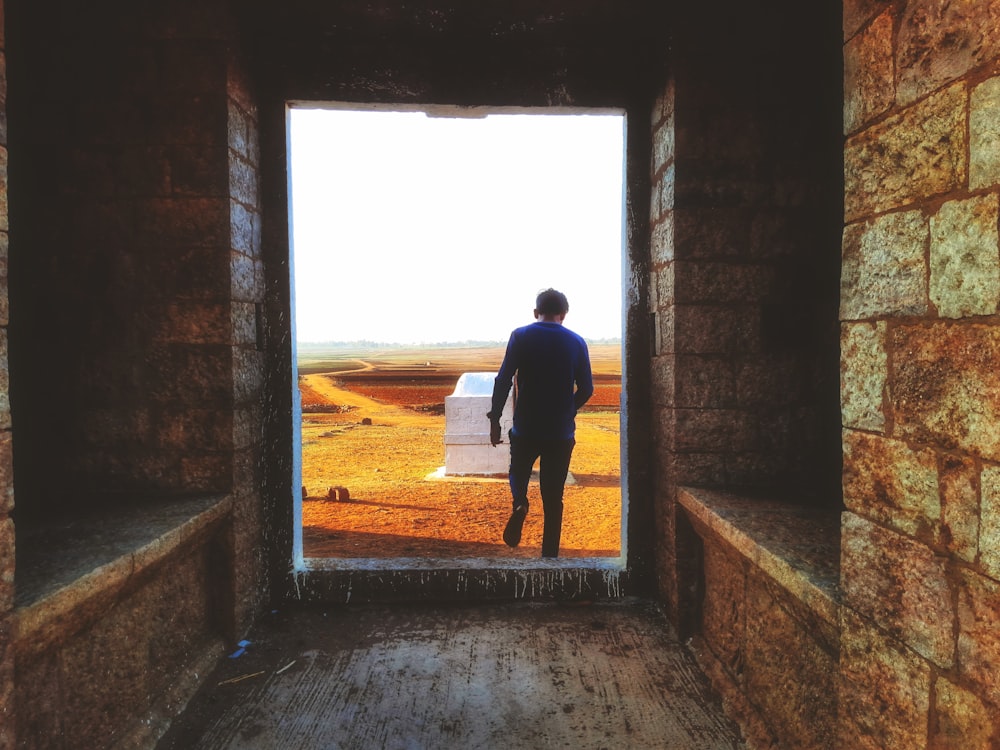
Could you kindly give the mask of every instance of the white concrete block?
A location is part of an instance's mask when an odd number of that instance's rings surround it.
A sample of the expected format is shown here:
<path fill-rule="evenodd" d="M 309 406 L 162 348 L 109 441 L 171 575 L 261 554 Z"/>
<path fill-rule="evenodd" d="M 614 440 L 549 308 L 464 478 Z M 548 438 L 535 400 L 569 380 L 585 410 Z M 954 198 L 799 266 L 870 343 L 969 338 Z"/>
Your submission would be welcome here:
<path fill-rule="evenodd" d="M 490 410 L 495 373 L 474 372 L 461 375 L 452 394 L 445 398 L 445 475 L 506 475 L 509 468 L 509 457 L 508 432 L 512 426 L 513 414 L 513 400 L 509 395 L 501 417 L 501 424 L 503 443 L 497 446 L 492 446 L 489 439 L 490 421 L 486 415 Z"/>

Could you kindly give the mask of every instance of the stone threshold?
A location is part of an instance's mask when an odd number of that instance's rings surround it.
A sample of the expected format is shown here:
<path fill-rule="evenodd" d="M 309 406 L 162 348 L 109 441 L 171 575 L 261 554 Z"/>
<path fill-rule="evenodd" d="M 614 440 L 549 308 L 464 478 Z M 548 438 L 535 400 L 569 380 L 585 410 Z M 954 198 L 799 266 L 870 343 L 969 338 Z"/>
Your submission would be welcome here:
<path fill-rule="evenodd" d="M 837 627 L 839 605 L 840 513 L 836 510 L 799 506 L 786 502 L 752 498 L 726 492 L 694 488 L 679 488 L 678 500 L 696 527 L 701 526 L 714 533 L 825 621 Z"/>
<path fill-rule="evenodd" d="M 15 582 L 15 641 L 20 644 L 31 643 L 31 650 L 40 650 L 69 630 L 74 630 L 96 617 L 145 571 L 181 551 L 219 526 L 232 513 L 231 497 L 212 496 L 156 501 L 80 515 L 44 525 L 19 522 L 17 526 Z"/>
<path fill-rule="evenodd" d="M 432 559 L 414 558 L 380 559 L 321 559 L 307 558 L 303 567 L 293 573 L 290 585 L 292 597 L 300 601 L 318 603 L 454 602 L 540 600 L 556 601 L 611 600 L 623 598 L 629 594 L 629 574 L 624 558 L 494 559 L 479 558 L 461 559 Z"/>

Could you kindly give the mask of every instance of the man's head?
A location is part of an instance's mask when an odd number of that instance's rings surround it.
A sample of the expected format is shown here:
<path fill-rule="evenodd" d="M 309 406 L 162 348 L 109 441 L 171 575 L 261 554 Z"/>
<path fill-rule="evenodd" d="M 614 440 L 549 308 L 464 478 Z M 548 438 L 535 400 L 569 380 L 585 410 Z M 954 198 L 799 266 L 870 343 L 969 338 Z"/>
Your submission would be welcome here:
<path fill-rule="evenodd" d="M 564 294 L 554 289 L 550 288 L 540 292 L 537 297 L 534 313 L 536 318 L 550 321 L 561 322 L 568 311 L 569 307 L 568 300 Z"/>

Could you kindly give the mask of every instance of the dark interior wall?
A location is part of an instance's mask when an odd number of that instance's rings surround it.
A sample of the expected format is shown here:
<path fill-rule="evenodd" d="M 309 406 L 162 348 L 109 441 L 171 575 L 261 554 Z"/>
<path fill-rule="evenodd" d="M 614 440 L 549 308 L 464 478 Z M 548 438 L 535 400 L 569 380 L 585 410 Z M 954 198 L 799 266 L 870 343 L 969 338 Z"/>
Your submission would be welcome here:
<path fill-rule="evenodd" d="M 670 78 L 664 89 L 664 114 L 653 145 L 658 205 L 654 207 L 652 293 L 658 333 L 652 362 L 656 428 L 661 590 L 679 612 L 690 611 L 695 582 L 693 536 L 674 506 L 677 485 L 713 487 L 789 498 L 796 502 L 837 507 L 840 503 L 840 455 L 838 289 L 842 216 L 841 57 L 839 46 L 839 4 L 804 5 L 784 1 L 763 6 L 683 4 L 674 15 Z"/>
<path fill-rule="evenodd" d="M 11 157 L 10 172 L 11 252 L 11 401 L 18 432 L 14 456 L 20 518 L 136 494 L 161 495 L 227 491 L 232 483 L 233 390 L 230 299 L 230 209 L 228 191 L 226 17 L 218 3 L 36 3 L 23 0 L 8 5 Z"/>

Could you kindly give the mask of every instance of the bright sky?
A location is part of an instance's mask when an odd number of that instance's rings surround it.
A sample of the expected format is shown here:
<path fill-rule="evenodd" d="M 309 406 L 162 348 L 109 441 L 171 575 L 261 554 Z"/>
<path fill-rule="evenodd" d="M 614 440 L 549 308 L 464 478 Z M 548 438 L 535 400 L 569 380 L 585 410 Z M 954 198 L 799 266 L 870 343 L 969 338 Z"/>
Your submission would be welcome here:
<path fill-rule="evenodd" d="M 513 328 L 531 322 L 536 292 L 551 286 L 566 293 L 571 307 L 565 325 L 591 340 L 621 336 L 622 195 L 624 117 L 617 114 L 495 114 L 482 118 L 427 117 L 425 113 L 292 108 L 290 157 L 296 337 L 299 342 L 370 340 L 391 343 L 427 343 L 484 340 L 505 341 Z"/>

